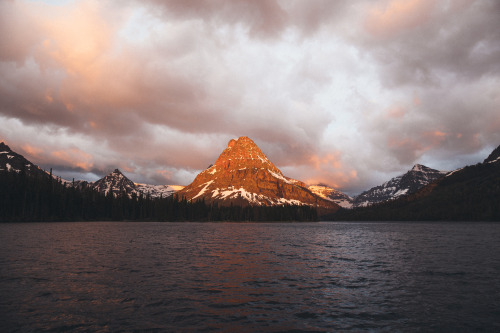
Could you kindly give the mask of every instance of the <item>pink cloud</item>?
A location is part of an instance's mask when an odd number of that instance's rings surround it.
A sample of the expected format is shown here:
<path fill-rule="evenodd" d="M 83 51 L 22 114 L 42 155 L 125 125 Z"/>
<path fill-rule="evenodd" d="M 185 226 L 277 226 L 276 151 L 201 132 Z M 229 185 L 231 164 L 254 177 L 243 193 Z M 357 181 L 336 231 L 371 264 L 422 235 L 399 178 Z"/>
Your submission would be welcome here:
<path fill-rule="evenodd" d="M 310 159 L 311 164 L 313 165 L 316 170 L 319 170 L 326 166 L 326 167 L 330 167 L 337 168 L 341 167 L 341 163 L 339 157 L 340 157 L 340 153 L 336 152 L 338 153 L 331 153 L 321 156 L 316 155 L 316 154 L 311 156 Z"/>
<path fill-rule="evenodd" d="M 77 148 L 72 148 L 65 150 L 53 151 L 51 154 L 61 165 L 65 165 L 73 168 L 77 168 L 81 169 L 85 171 L 90 171 L 94 165 L 93 156 Z"/>
<path fill-rule="evenodd" d="M 385 38 L 397 35 L 407 30 L 410 30 L 422 25 L 428 20 L 435 4 L 434 0 L 389 0 L 391 1 L 376 2 L 372 4 L 366 15 L 364 29 L 370 34 L 376 37 Z"/>
<path fill-rule="evenodd" d="M 392 118 L 399 118 L 403 117 L 406 113 L 406 110 L 401 106 L 394 106 L 390 108 L 386 111 L 386 113 L 387 117 Z"/>
<path fill-rule="evenodd" d="M 29 144 L 23 144 L 21 148 L 28 159 L 34 159 L 39 160 L 44 152 L 44 150 L 38 147 L 35 147 Z"/>

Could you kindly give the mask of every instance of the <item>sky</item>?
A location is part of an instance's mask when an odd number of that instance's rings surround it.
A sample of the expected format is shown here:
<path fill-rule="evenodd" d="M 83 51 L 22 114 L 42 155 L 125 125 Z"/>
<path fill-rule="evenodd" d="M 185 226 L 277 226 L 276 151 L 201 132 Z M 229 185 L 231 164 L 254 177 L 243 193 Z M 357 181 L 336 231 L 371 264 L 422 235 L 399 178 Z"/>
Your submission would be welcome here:
<path fill-rule="evenodd" d="M 351 195 L 355 195 L 405 172 L 417 163 L 441 170 L 451 170 L 482 161 L 500 142 L 500 1 L 490 0 L 363 0 L 341 1 L 317 0 L 190 0 L 52 1 L 2 0 L 0 5 L 0 140 L 31 161 L 67 179 L 96 180 L 118 167 L 134 182 L 189 185 L 198 173 L 214 162 L 233 137 L 249 136 L 285 175 L 311 184 L 324 183 Z"/>

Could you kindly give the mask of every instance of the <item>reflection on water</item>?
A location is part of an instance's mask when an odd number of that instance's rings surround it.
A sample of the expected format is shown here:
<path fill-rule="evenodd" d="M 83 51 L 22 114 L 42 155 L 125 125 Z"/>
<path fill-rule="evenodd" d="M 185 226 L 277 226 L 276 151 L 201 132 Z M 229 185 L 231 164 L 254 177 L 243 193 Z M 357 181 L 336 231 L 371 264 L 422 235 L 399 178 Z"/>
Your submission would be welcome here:
<path fill-rule="evenodd" d="M 169 223 L 104 223 L 0 224 L 0 322 L 4 323 L 4 331 L 74 331 L 78 332 L 155 331 L 220 331 L 224 332 L 285 331 L 357 331 L 361 330 L 394 331 L 451 331 L 500 330 L 500 244 L 500 224 L 472 223 L 308 223 L 301 224 Z"/>

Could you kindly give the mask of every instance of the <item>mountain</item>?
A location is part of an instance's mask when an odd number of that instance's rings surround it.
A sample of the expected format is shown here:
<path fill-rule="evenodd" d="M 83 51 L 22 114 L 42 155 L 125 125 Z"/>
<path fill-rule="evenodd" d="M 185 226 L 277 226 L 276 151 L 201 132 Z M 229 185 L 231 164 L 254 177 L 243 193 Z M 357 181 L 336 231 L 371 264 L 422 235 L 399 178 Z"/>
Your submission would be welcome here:
<path fill-rule="evenodd" d="M 356 207 L 362 207 L 385 201 L 393 200 L 404 195 L 406 195 L 414 193 L 421 188 L 446 175 L 449 172 L 432 169 L 423 165 L 417 164 L 409 171 L 402 175 L 395 177 L 383 184 L 372 188 L 354 197 L 353 206 Z"/>
<path fill-rule="evenodd" d="M 112 192 L 114 196 L 117 196 L 124 191 L 129 197 L 142 195 L 147 196 L 149 195 L 151 198 L 168 197 L 185 187 L 176 185 L 155 185 L 135 183 L 125 176 L 119 169 L 115 169 L 113 172 L 94 182 L 75 182 L 76 186 L 89 186 L 106 195 L 110 192 Z"/>
<path fill-rule="evenodd" d="M 337 190 L 322 184 L 315 185 L 307 186 L 309 190 L 319 196 L 327 200 L 332 201 L 344 208 L 351 208 L 353 205 L 353 198 L 340 191 Z"/>
<path fill-rule="evenodd" d="M 177 193 L 180 198 L 184 198 L 188 201 L 202 199 L 208 202 L 216 202 L 222 205 L 261 206 L 270 206 L 290 204 L 316 206 L 326 210 L 335 211 L 340 207 L 333 202 L 326 200 L 311 192 L 303 182 L 286 177 L 266 156 L 250 138 L 246 137 L 229 140 L 227 148 L 222 152 L 214 164 L 199 174 L 192 183 Z"/>
<path fill-rule="evenodd" d="M 395 200 L 377 204 L 367 207 L 360 207 L 349 210 L 340 210 L 329 218 L 339 220 L 408 220 L 421 221 L 425 220 L 438 221 L 442 220 L 461 221 L 500 221 L 500 146 L 481 163 L 455 170 L 416 191 L 415 193 L 401 197 Z"/>
<path fill-rule="evenodd" d="M 11 150 L 10 147 L 3 142 L 0 142 L 0 171 L 14 171 L 19 173 L 23 170 L 27 173 L 35 175 L 46 176 L 49 175 L 39 167 L 26 159 L 21 155 Z"/>
<path fill-rule="evenodd" d="M 148 195 L 152 198 L 163 197 L 167 197 L 183 188 L 183 186 L 173 185 L 161 185 L 137 184 L 128 179 L 120 170 L 116 169 L 113 172 L 94 182 L 90 182 L 79 180 L 73 182 L 58 178 L 62 183 L 79 188 L 90 187 L 106 195 L 111 191 L 116 196 L 124 190 L 130 198 L 134 194 L 138 196 L 141 194 Z M 19 173 L 23 170 L 31 174 L 35 174 L 41 176 L 48 176 L 49 174 L 19 154 L 11 150 L 10 147 L 3 142 L 0 142 L 0 171 L 13 171 Z"/>
<path fill-rule="evenodd" d="M 132 181 L 122 174 L 119 169 L 115 169 L 112 173 L 107 175 L 91 184 L 91 186 L 100 192 L 106 195 L 111 192 L 116 196 L 123 192 L 127 193 L 130 197 L 133 194 L 139 195 L 139 191 L 137 190 L 135 185 Z"/>

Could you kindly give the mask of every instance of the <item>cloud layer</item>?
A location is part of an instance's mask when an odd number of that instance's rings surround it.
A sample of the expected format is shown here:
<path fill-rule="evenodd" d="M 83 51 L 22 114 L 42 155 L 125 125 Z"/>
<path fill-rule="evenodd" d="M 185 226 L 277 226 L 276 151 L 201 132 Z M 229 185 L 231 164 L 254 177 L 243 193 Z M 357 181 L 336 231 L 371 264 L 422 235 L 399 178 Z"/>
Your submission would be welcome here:
<path fill-rule="evenodd" d="M 0 138 L 38 164 L 56 169 L 65 176 L 95 178 L 117 167 L 123 169 L 134 181 L 188 184 L 198 172 L 213 162 L 232 137 L 250 136 L 285 174 L 305 181 L 329 183 L 353 195 L 404 171 L 417 162 L 441 169 L 451 169 L 481 160 L 500 140 L 500 5 L 494 0 L 437 2 L 428 0 L 350 1 L 211 0 L 207 1 L 67 1 L 62 4 L 13 0 L 0 2 L 0 29 L 3 41 L 0 45 Z"/>

